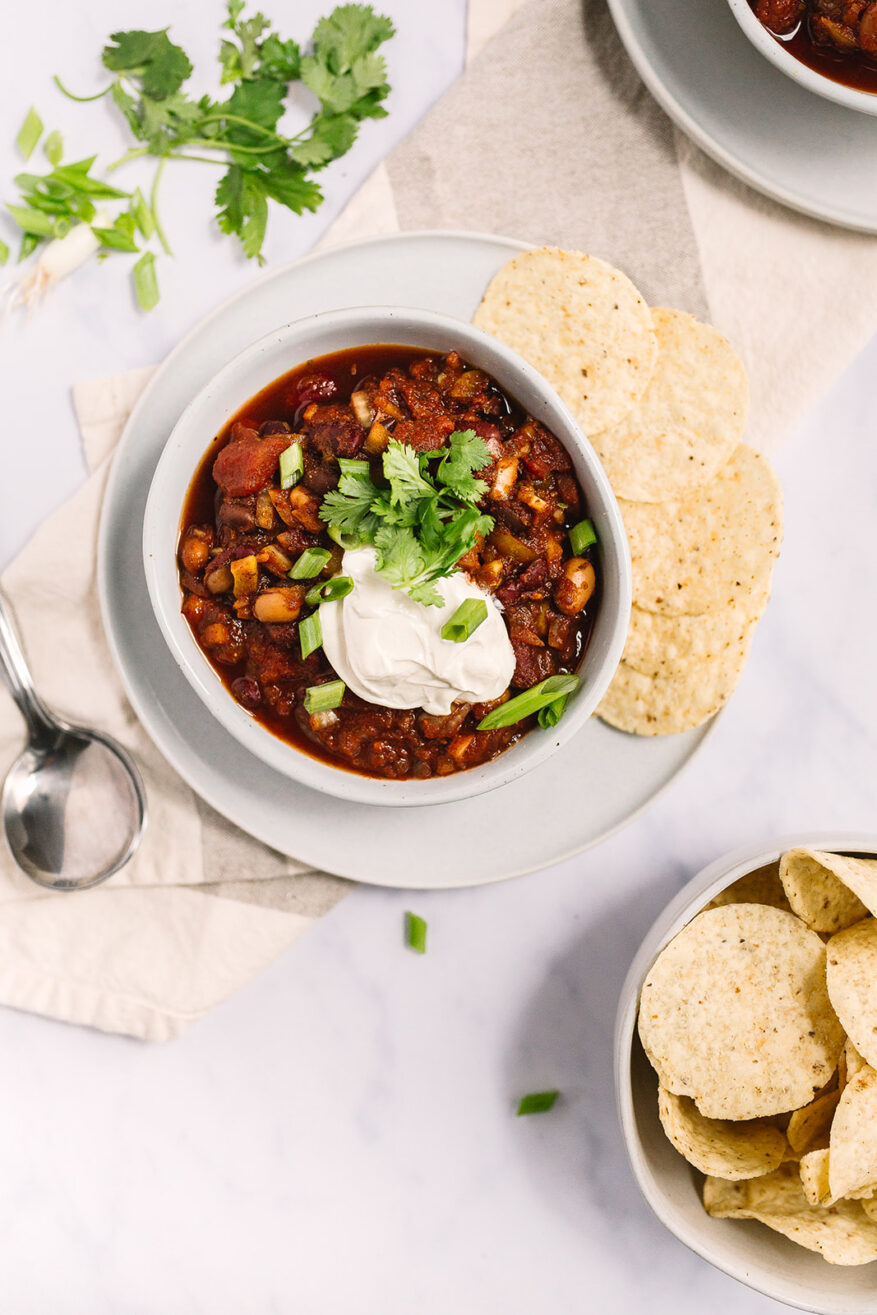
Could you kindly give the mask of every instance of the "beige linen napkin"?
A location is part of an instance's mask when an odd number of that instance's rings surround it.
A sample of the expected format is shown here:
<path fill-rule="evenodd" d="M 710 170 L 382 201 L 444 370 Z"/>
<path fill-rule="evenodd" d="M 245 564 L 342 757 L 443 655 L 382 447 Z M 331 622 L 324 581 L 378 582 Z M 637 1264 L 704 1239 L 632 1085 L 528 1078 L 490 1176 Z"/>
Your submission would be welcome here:
<path fill-rule="evenodd" d="M 669 303 L 710 317 L 742 348 L 753 383 L 752 442 L 771 447 L 861 347 L 874 328 L 877 242 L 802 218 L 756 195 L 710 163 L 675 130 L 643 87 L 619 44 L 602 0 L 472 0 L 468 71 L 409 138 L 380 166 L 328 233 L 324 243 L 423 226 L 480 229 L 586 249 L 614 261 L 631 274 L 653 304 Z M 81 492 L 49 520 L 3 577 L 41 690 L 59 710 L 117 734 L 141 762 L 149 793 L 151 818 L 142 850 L 131 864 L 101 889 L 70 896 L 39 894 L 0 852 L 0 1002 L 151 1039 L 171 1038 L 269 962 L 344 894 L 348 884 L 302 867 L 236 832 L 199 801 L 156 752 L 126 703 L 101 630 L 94 583 L 97 522 L 109 457 L 148 370 L 77 386 L 75 399 L 91 475 Z M 12 759 L 22 736 L 17 712 L 0 703 L 0 770 Z M 64 594 L 49 585 L 59 552 L 67 565 Z"/>

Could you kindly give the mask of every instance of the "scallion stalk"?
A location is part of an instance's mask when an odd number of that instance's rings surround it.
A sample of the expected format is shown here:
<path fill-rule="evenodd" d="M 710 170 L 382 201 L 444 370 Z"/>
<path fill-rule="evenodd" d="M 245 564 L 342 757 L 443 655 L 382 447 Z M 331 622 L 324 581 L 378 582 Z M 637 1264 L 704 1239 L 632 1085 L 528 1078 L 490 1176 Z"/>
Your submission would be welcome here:
<path fill-rule="evenodd" d="M 300 443 L 293 441 L 287 449 L 280 454 L 279 465 L 281 488 L 285 490 L 294 487 L 301 479 L 303 472 L 303 455 Z"/>
<path fill-rule="evenodd" d="M 332 554 L 329 550 L 321 548 L 308 548 L 302 553 L 288 573 L 288 577 L 292 580 L 300 580 L 313 578 L 317 576 L 330 560 Z"/>
<path fill-rule="evenodd" d="M 339 706 L 343 699 L 346 687 L 344 682 L 340 680 L 309 687 L 305 690 L 304 703 L 305 710 L 309 713 L 314 713 L 331 710 Z"/>
<path fill-rule="evenodd" d="M 353 580 L 348 576 L 336 576 L 312 587 L 305 596 L 305 602 L 308 606 L 315 607 L 322 602 L 336 601 L 348 595 L 354 588 Z"/>
<path fill-rule="evenodd" d="M 530 1093 L 522 1097 L 517 1108 L 517 1115 L 520 1116 L 546 1112 L 552 1109 L 560 1093 L 556 1090 Z"/>
<path fill-rule="evenodd" d="M 504 703 L 487 714 L 478 724 L 477 730 L 490 730 L 512 725 L 558 701 L 560 697 L 570 695 L 579 686 L 579 676 L 569 673 L 549 677 L 536 685 Z"/>
<path fill-rule="evenodd" d="M 300 620 L 298 632 L 302 658 L 306 658 L 322 646 L 323 640 L 320 618 L 317 611 Z"/>
<path fill-rule="evenodd" d="M 484 599 L 475 599 L 471 598 L 465 600 L 442 627 L 440 636 L 445 640 L 456 643 L 461 643 L 468 639 L 481 624 L 487 619 L 488 613 L 487 604 Z"/>
<path fill-rule="evenodd" d="M 588 518 L 578 523 L 569 530 L 569 538 L 573 553 L 577 556 L 583 555 L 589 547 L 597 542 L 597 537 L 592 523 Z"/>
<path fill-rule="evenodd" d="M 409 947 L 416 952 L 422 954 L 426 953 L 427 927 L 427 921 L 418 915 L 408 911 L 405 916 L 406 926 L 406 941 Z"/>

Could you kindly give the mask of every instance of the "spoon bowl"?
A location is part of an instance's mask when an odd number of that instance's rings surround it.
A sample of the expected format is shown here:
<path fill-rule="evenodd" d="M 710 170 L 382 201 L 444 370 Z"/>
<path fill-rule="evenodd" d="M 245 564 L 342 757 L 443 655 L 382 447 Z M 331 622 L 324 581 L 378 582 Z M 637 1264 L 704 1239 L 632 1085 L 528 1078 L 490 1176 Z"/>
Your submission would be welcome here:
<path fill-rule="evenodd" d="M 127 752 L 110 736 L 66 723 L 50 712 L 38 697 L 9 618 L 0 601 L 0 672 L 28 727 L 28 744 L 8 772 L 0 797 L 3 826 L 12 856 L 24 873 L 41 886 L 59 891 L 89 889 L 110 877 L 129 860 L 139 845 L 146 819 L 146 798 L 141 776 Z"/>

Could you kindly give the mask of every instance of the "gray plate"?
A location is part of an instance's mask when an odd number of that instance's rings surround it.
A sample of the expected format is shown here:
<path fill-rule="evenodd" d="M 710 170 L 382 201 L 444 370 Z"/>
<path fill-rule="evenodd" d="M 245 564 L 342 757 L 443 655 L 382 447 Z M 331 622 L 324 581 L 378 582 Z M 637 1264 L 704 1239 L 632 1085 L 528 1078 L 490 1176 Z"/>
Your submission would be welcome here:
<path fill-rule="evenodd" d="M 709 729 L 650 740 L 624 735 L 592 720 L 574 740 L 524 778 L 470 801 L 403 810 L 349 803 L 296 784 L 253 757 L 211 718 L 173 661 L 151 611 L 144 578 L 140 544 L 145 501 L 157 459 L 182 409 L 218 368 L 249 343 L 293 317 L 348 306 L 379 304 L 424 307 L 469 320 L 489 279 L 522 245 L 492 236 L 429 232 L 408 234 L 335 248 L 270 274 L 231 299 L 187 335 L 150 382 L 130 418 L 118 448 L 104 503 L 99 550 L 99 583 L 104 621 L 118 670 L 138 716 L 161 751 L 192 788 L 228 819 L 264 842 L 307 863 L 363 882 L 398 887 L 445 888 L 497 881 L 558 862 L 602 840 L 644 808 L 688 762 Z"/>
<path fill-rule="evenodd" d="M 877 233 L 877 117 L 836 105 L 801 87 L 767 61 L 749 41 L 723 0 L 609 0 L 609 7 L 622 40 L 641 77 L 664 110 L 710 157 L 763 193 L 809 215 L 868 233 Z"/>

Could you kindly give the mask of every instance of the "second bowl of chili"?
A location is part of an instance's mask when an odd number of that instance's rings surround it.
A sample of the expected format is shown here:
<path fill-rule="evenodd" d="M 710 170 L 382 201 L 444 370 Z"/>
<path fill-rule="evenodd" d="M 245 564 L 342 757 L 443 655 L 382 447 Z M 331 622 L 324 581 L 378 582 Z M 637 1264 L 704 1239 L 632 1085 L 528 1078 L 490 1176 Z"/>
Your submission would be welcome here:
<path fill-rule="evenodd" d="M 613 494 L 593 450 L 549 385 L 511 350 L 467 324 L 426 311 L 379 308 L 326 313 L 285 326 L 234 358 L 191 403 L 172 433 L 152 481 L 144 528 L 144 553 L 151 600 L 170 649 L 207 710 L 260 759 L 305 784 L 358 802 L 411 805 L 450 801 L 492 789 L 538 765 L 587 721 L 611 678 L 623 646 L 630 606 L 630 571 L 624 530 Z M 372 670 L 356 651 L 342 658 L 326 627 L 357 577 L 362 600 L 363 568 L 371 585 L 413 624 L 435 629 L 440 661 L 458 674 L 415 708 L 392 664 L 379 687 L 361 683 Z M 461 656 L 483 642 L 490 629 L 496 641 L 479 684 L 459 675 Z M 452 608 L 439 551 L 430 554 L 428 520 L 436 514 L 456 591 Z M 406 517 L 421 536 L 418 576 L 407 563 Z M 368 648 L 392 654 L 391 627 L 371 630 Z"/>

